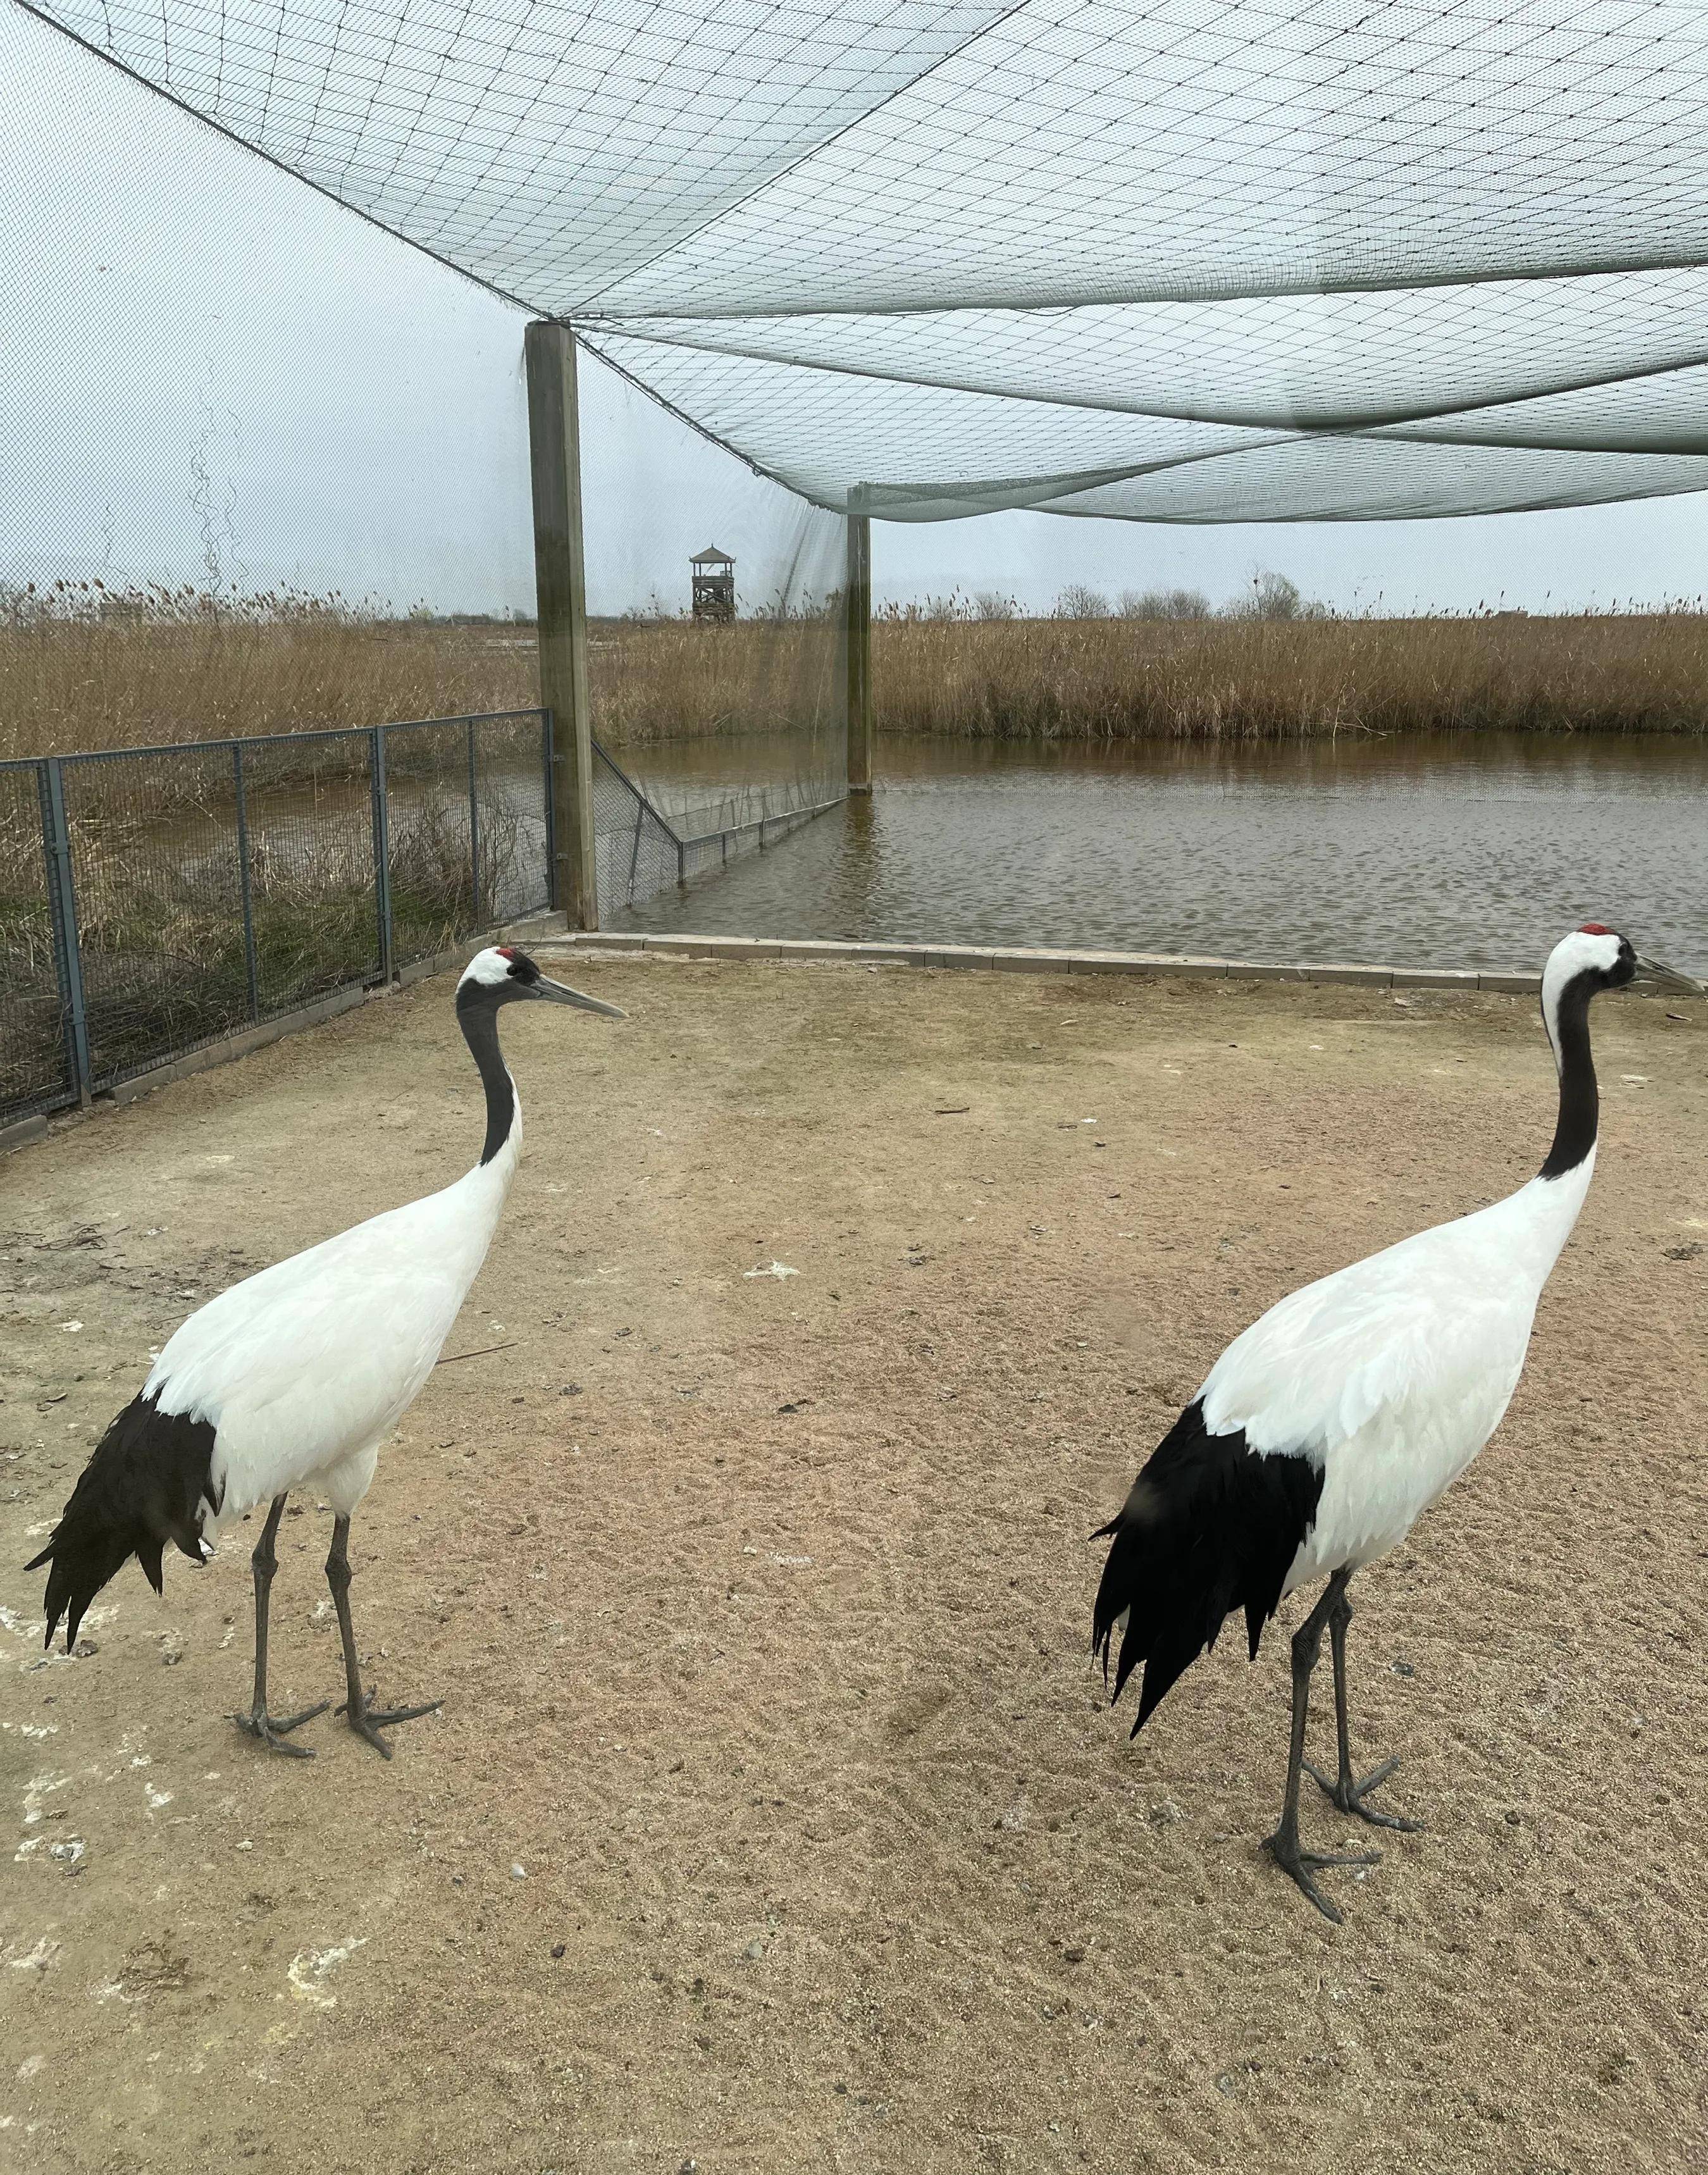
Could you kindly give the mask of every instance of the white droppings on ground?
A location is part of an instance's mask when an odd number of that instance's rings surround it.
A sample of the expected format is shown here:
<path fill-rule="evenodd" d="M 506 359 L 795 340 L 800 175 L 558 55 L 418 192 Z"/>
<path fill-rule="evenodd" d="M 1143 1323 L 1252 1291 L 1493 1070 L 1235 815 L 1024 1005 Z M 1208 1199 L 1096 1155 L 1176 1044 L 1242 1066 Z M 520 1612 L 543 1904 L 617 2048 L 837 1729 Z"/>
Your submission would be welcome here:
<path fill-rule="evenodd" d="M 764 1278 L 767 1277 L 779 1279 L 799 1275 L 799 1270 L 773 1259 L 768 1265 L 757 1267 L 743 1272 L 744 1279 Z"/>
<path fill-rule="evenodd" d="M 68 1785 L 70 1777 L 50 1770 L 41 1771 L 30 1778 L 24 1786 L 22 1811 L 22 1824 L 26 1830 L 36 1827 L 44 1819 L 44 1799 Z M 14 1862 L 21 1862 L 32 1852 L 43 1838 L 39 1835 L 27 1836 L 14 1854 Z"/>
<path fill-rule="evenodd" d="M 327 2010 L 336 2005 L 336 1996 L 326 1990 L 325 1981 L 360 1947 L 366 1944 L 366 1936 L 323 1950 L 306 1949 L 297 1952 L 288 1970 L 288 1982 L 295 1996 Z"/>
<path fill-rule="evenodd" d="M 62 1944 L 44 1935 L 37 1940 L 34 1946 L 26 1955 L 6 1959 L 14 1970 L 34 1969 L 46 1972 Z"/>

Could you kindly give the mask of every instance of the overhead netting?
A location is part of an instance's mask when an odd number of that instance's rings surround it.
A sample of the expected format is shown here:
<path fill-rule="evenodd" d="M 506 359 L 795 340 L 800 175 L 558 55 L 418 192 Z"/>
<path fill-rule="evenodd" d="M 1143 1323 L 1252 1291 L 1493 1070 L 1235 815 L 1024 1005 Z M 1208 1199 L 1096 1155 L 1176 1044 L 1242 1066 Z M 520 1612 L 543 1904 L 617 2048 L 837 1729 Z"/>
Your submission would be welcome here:
<path fill-rule="evenodd" d="M 843 0 L 643 4 L 625 0 L 39 0 L 35 10 L 283 165 L 534 312 L 570 319 L 606 360 L 762 470 L 828 509 L 857 501 L 889 518 L 938 518 L 1008 507 L 1168 521 L 1386 518 L 1580 504 L 1708 488 L 1708 13 L 1656 0 L 1033 0 L 1009 7 Z"/>

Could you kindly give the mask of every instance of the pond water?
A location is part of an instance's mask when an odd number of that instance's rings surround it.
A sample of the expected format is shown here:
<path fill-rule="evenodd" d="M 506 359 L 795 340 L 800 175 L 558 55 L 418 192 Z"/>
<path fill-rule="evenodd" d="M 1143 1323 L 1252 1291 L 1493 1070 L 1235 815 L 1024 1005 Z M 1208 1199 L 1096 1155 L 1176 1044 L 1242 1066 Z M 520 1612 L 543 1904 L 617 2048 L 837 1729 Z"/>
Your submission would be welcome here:
<path fill-rule="evenodd" d="M 1708 974 L 1708 741 L 1681 736 L 1464 735 L 1216 746 L 1140 742 L 1117 746 L 915 739 L 881 740 L 875 794 L 838 808 L 767 850 L 633 909 L 617 925 L 735 934 L 1128 949 L 1285 961 L 1535 967 L 1566 927 L 1591 918 L 1628 930 L 1644 950 Z M 672 793 L 793 775 L 790 741 L 753 736 L 637 751 L 635 767 Z"/>

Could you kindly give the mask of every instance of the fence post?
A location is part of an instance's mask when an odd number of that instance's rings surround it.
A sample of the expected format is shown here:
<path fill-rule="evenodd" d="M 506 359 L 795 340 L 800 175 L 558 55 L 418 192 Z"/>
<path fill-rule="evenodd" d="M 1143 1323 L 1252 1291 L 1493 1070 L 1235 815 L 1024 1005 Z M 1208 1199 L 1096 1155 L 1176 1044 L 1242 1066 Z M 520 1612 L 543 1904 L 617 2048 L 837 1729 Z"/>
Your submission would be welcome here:
<path fill-rule="evenodd" d="M 867 487 L 857 485 L 849 491 L 846 518 L 846 567 L 844 588 L 844 643 L 846 664 L 847 784 L 849 794 L 868 795 L 871 789 L 871 743 L 874 723 L 870 670 L 870 519 L 865 510 Z"/>
<path fill-rule="evenodd" d="M 377 919 L 382 983 L 389 987 L 393 977 L 393 933 L 389 864 L 388 818 L 385 731 L 382 726 L 370 729 L 370 762 L 373 859 L 375 871 Z"/>
<path fill-rule="evenodd" d="M 247 805 L 242 744 L 238 740 L 232 743 L 236 838 L 239 862 L 247 998 L 252 1023 L 258 1022 L 260 1014 L 258 972 L 252 907 L 252 876 L 247 818 Z"/>
<path fill-rule="evenodd" d="M 541 321 L 528 324 L 524 334 L 534 534 L 540 700 L 552 713 L 553 906 L 565 914 L 570 929 L 596 929 L 598 919 L 575 344 L 573 332 L 566 325 Z"/>
<path fill-rule="evenodd" d="M 480 856 L 480 828 L 477 780 L 476 725 L 472 716 L 467 722 L 467 749 L 471 869 L 472 930 L 478 931 L 482 927 Z"/>
<path fill-rule="evenodd" d="M 57 944 L 62 1032 L 72 1068 L 72 1084 L 82 1105 L 87 1108 L 91 1100 L 92 1072 L 76 910 L 73 862 L 66 816 L 61 758 L 52 757 L 44 759 L 46 838 Z"/>

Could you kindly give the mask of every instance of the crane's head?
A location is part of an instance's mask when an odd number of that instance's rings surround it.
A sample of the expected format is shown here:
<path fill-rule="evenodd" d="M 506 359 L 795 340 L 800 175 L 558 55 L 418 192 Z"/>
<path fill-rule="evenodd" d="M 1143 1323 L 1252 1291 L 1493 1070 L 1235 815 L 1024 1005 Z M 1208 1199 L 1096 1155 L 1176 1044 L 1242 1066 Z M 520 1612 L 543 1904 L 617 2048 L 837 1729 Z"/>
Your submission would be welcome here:
<path fill-rule="evenodd" d="M 1542 997 L 1544 1022 L 1558 1053 L 1562 1007 L 1585 1006 L 1600 990 L 1629 986 L 1640 990 L 1672 990 L 1700 996 L 1703 986 L 1689 976 L 1638 954 L 1628 936 L 1592 920 L 1567 936 L 1554 947 L 1543 970 Z"/>
<path fill-rule="evenodd" d="M 458 986 L 457 1002 L 459 1012 L 479 1007 L 495 1007 L 515 1001 L 543 1001 L 578 1007 L 614 1019 L 626 1017 L 620 1008 L 580 992 L 544 975 L 535 963 L 523 952 L 509 946 L 492 946 L 480 951 L 466 968 Z"/>

